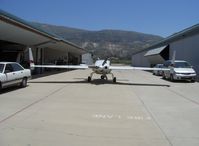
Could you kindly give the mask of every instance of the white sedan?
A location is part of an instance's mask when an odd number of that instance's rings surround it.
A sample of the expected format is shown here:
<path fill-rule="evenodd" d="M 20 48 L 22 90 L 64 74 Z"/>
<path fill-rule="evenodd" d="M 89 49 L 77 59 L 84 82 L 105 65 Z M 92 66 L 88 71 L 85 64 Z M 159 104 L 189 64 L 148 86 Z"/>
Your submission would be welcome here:
<path fill-rule="evenodd" d="M 31 77 L 31 73 L 30 69 L 25 69 L 19 64 L 15 62 L 0 62 L 0 89 L 5 88 L 11 86 L 20 85 L 22 87 L 26 87 L 27 85 L 27 80 Z"/>

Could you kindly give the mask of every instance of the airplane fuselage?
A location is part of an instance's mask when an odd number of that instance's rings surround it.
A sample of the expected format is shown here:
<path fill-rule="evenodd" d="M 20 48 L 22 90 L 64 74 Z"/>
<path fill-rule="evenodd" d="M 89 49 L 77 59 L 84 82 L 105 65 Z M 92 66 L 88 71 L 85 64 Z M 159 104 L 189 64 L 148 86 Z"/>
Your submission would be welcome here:
<path fill-rule="evenodd" d="M 110 61 L 108 59 L 107 61 L 103 60 L 97 60 L 95 63 L 95 68 L 93 68 L 93 72 L 95 72 L 97 74 L 101 74 L 105 75 L 110 73 L 111 71 L 111 69 L 109 69 L 110 65 Z"/>

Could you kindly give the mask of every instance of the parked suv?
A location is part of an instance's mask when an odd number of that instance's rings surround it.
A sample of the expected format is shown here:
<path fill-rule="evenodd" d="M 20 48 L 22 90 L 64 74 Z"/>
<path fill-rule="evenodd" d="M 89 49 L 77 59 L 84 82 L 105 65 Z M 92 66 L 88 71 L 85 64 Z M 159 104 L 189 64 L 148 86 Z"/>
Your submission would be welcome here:
<path fill-rule="evenodd" d="M 30 69 L 24 69 L 20 64 L 13 62 L 0 62 L 0 89 L 10 86 L 19 85 L 22 87 L 26 87 L 27 86 L 27 82 L 28 78 L 32 77 L 31 76 L 31 72 Z"/>
<path fill-rule="evenodd" d="M 169 61 L 165 61 L 164 66 L 164 68 L 169 68 L 169 70 L 164 70 L 163 73 L 163 78 L 170 79 L 171 81 L 178 80 L 189 80 L 193 82 L 197 81 L 196 80 L 196 73 L 195 71 L 189 63 L 185 61 L 181 60 L 175 60 L 173 64 L 172 61 L 173 60 L 167 60 Z"/>

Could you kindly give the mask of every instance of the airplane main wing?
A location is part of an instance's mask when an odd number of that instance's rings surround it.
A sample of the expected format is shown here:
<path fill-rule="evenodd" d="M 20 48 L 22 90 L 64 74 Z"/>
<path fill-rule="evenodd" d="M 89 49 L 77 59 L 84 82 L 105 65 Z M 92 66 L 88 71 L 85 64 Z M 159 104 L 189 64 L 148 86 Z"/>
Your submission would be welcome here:
<path fill-rule="evenodd" d="M 162 68 L 157 68 L 143 67 L 139 67 L 125 66 L 110 66 L 109 69 L 114 70 L 157 70 L 161 71 L 165 70 L 169 70 L 170 69 Z"/>
<path fill-rule="evenodd" d="M 63 68 L 68 69 L 88 69 L 88 66 L 86 65 L 33 65 L 30 67 L 35 68 L 35 67 L 38 68 L 36 67 L 41 68 L 60 68 L 65 69 Z"/>

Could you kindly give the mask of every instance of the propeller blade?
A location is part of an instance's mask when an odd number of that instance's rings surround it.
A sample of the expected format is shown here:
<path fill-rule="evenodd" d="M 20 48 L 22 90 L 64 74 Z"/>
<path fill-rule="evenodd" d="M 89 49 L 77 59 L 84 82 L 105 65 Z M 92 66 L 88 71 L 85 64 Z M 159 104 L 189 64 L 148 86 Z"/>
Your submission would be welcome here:
<path fill-rule="evenodd" d="M 107 57 L 102 64 L 103 67 L 106 63 L 108 59 Z"/>

